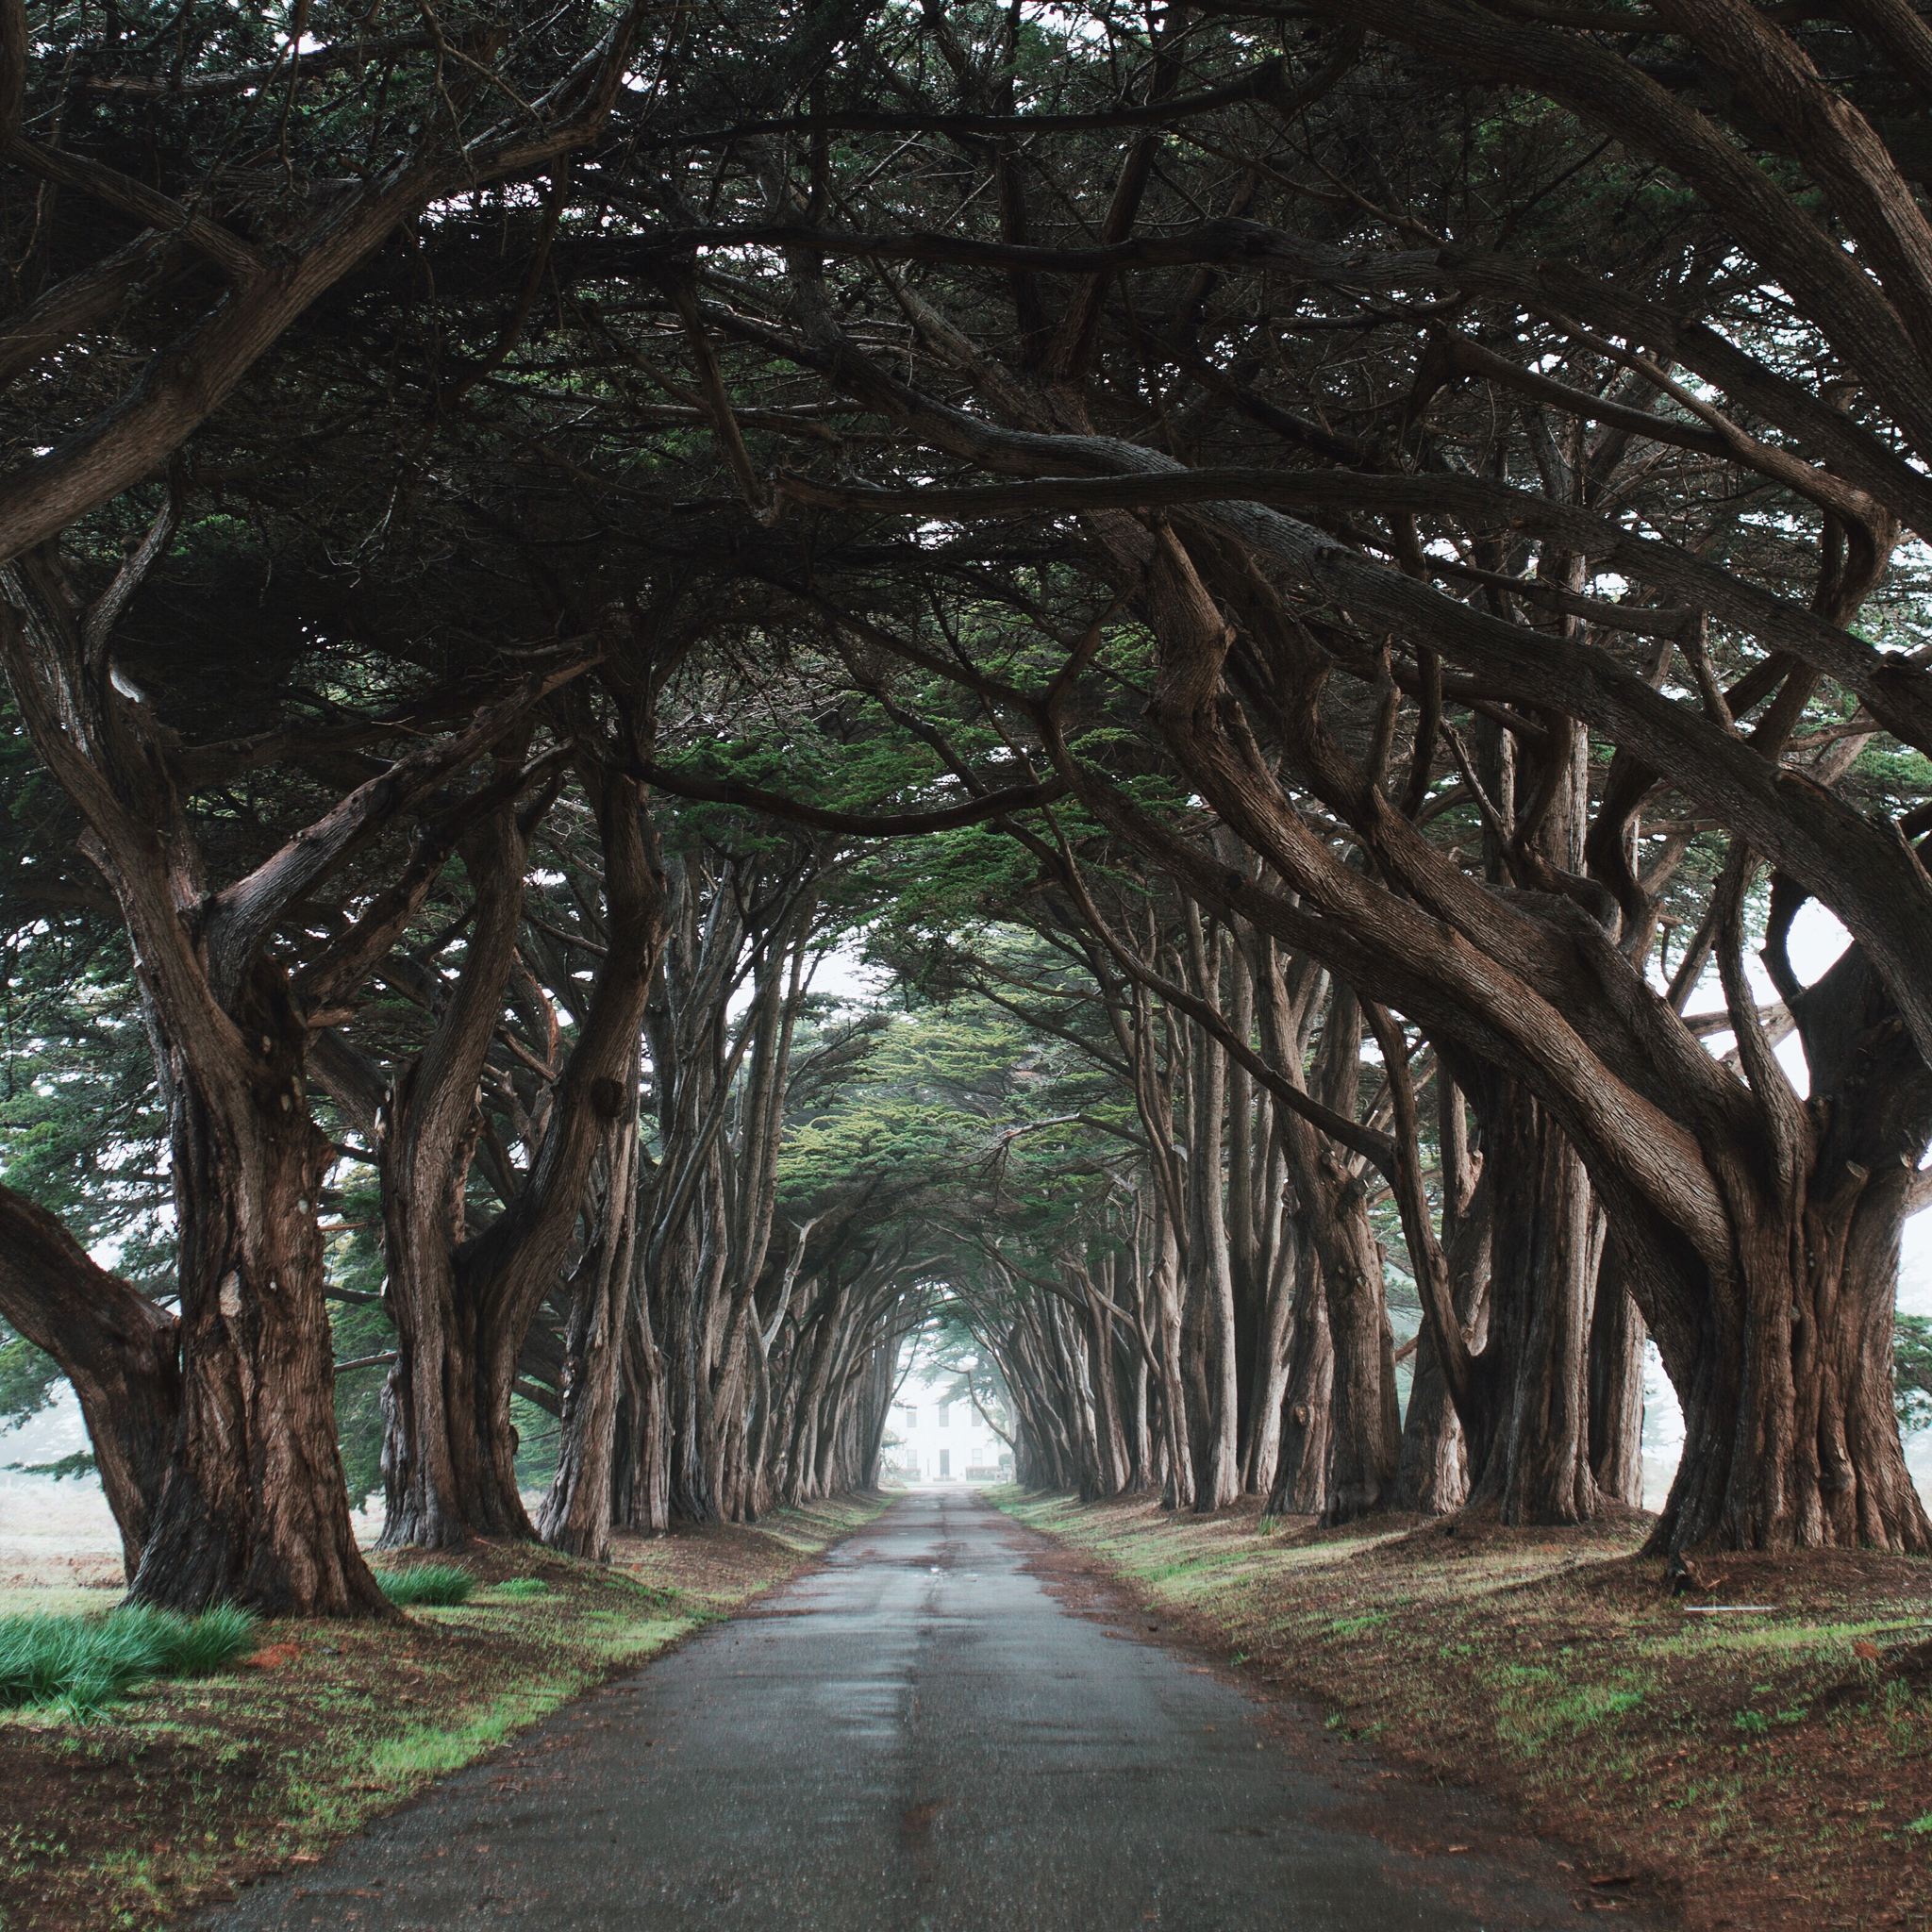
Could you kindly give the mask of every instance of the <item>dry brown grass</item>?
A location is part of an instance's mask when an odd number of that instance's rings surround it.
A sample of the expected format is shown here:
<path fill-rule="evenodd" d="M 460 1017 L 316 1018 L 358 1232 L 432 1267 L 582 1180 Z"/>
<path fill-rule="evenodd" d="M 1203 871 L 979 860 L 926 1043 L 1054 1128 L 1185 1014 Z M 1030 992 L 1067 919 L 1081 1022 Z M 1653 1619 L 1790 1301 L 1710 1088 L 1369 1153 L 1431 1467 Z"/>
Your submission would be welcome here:
<path fill-rule="evenodd" d="M 1626 1871 L 1674 1903 L 1690 1927 L 1872 1927 L 1932 1923 L 1932 1561 L 1849 1552 L 1786 1559 L 1737 1557 L 1700 1563 L 1710 1590 L 1682 1601 L 1665 1591 L 1660 1562 L 1637 1557 L 1647 1518 L 1568 1530 L 1512 1530 L 1465 1518 L 1425 1525 L 1386 1520 L 1332 1531 L 1263 1520 L 1252 1505 L 1208 1518 L 1171 1514 L 1144 1499 L 1084 1507 L 1063 1498 L 991 1492 L 1012 1515 L 1080 1551 L 1256 1686 L 1313 1699 L 1334 1725 L 1416 1772 L 1467 1783 L 1513 1802 L 1533 1827 L 1585 1850 L 1600 1869 Z M 1712 1604 L 1768 1605 L 1763 1611 L 1707 1613 Z"/>

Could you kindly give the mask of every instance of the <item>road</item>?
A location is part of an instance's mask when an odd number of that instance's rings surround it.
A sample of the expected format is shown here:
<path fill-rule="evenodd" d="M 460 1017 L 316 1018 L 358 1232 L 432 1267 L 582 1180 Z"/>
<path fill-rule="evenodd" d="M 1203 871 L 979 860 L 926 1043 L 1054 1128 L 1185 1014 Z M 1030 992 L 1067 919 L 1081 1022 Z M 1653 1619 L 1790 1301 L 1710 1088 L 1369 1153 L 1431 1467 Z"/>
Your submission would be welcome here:
<path fill-rule="evenodd" d="M 1549 1851 L 1509 1846 L 1473 1801 L 1390 1786 L 1305 1722 L 1283 1722 L 1196 1658 L 1162 1647 L 1124 1598 L 1092 1615 L 1062 1606 L 1026 1565 L 1041 1544 L 967 1491 L 908 1495 L 810 1574 L 633 1674 L 607 1686 L 296 1875 L 274 1880 L 199 1923 L 227 1932 L 443 1928 L 525 1922 L 550 1928 L 990 1932 L 1280 1927 L 1299 1932 L 1489 1932 L 1578 1924 L 1579 1897 Z"/>

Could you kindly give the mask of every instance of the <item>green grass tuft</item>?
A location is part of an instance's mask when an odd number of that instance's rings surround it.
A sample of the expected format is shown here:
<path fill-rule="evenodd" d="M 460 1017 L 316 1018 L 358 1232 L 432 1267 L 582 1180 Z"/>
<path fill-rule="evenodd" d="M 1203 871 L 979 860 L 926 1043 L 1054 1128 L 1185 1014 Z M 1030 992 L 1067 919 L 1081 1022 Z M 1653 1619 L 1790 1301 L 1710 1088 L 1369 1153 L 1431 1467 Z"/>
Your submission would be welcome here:
<path fill-rule="evenodd" d="M 401 1607 L 451 1607 L 466 1603 L 477 1585 L 473 1574 L 459 1566 L 427 1564 L 393 1571 L 376 1573 L 377 1583 L 390 1601 Z"/>
<path fill-rule="evenodd" d="M 105 1618 L 28 1614 L 0 1619 L 0 1707 L 62 1706 L 76 1718 L 92 1716 L 142 1682 L 159 1676 L 197 1676 L 214 1673 L 254 1646 L 257 1624 L 251 1612 L 221 1605 L 192 1619 L 170 1611 L 142 1607 L 119 1609 Z"/>
<path fill-rule="evenodd" d="M 509 1579 L 492 1587 L 491 1594 L 499 1599 L 525 1600 L 543 1596 L 549 1593 L 549 1585 L 541 1577 L 523 1576 Z"/>

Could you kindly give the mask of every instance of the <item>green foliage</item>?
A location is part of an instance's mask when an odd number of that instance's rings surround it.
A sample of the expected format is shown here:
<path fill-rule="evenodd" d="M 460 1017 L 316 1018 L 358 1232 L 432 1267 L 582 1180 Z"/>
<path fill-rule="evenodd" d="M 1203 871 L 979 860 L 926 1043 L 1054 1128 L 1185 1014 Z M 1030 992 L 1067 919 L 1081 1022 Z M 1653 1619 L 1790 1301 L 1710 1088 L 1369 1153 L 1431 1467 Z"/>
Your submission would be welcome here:
<path fill-rule="evenodd" d="M 53 1359 L 25 1341 L 0 1325 L 0 1429 L 17 1426 L 51 1405 L 60 1374 Z"/>
<path fill-rule="evenodd" d="M 1907 1433 L 1932 1426 L 1932 1317 L 1898 1315 L 1894 1325 L 1894 1397 L 1901 1430 Z"/>
<path fill-rule="evenodd" d="M 37 1464 L 12 1464 L 8 1466 L 24 1474 L 48 1475 L 58 1482 L 69 1476 L 78 1477 L 97 1473 L 96 1457 L 89 1451 L 78 1451 L 46 1463 Z"/>
<path fill-rule="evenodd" d="M 214 1674 L 253 1646 L 258 1625 L 251 1612 L 231 1606 L 218 1606 L 192 1619 L 169 1611 L 138 1607 L 118 1610 L 107 1617 L 20 1615 L 0 1619 L 0 1707 L 57 1706 L 80 1718 L 93 1715 L 140 1683 L 162 1676 L 191 1677 Z"/>
<path fill-rule="evenodd" d="M 467 1602 L 476 1588 L 476 1579 L 471 1572 L 458 1565 L 423 1564 L 399 1570 L 376 1572 L 377 1584 L 391 1602 L 400 1607 L 453 1607 Z"/>

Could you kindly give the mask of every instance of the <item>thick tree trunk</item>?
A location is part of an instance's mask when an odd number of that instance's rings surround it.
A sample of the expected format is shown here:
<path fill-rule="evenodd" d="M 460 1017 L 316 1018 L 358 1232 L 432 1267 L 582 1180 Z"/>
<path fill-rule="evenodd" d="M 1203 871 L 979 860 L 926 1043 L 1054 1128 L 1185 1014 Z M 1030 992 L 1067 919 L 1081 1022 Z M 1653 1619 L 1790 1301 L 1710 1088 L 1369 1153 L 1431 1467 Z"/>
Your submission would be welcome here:
<path fill-rule="evenodd" d="M 1425 1326 L 1418 1340 L 1408 1404 L 1405 1417 L 1393 1501 L 1396 1507 L 1430 1516 L 1451 1514 L 1467 1501 L 1469 1485 L 1464 1438 L 1432 1336 Z"/>
<path fill-rule="evenodd" d="M 1352 1176 L 1323 1272 L 1333 1366 L 1331 1473 L 1324 1519 L 1333 1523 L 1348 1522 L 1388 1502 L 1399 1463 L 1400 1422 L 1394 1381 L 1393 1341 L 1382 1291 L 1380 1258 L 1360 1203 L 1360 1182 Z"/>
<path fill-rule="evenodd" d="M 134 1577 L 173 1465 L 182 1403 L 175 1317 L 96 1265 L 53 1215 L 8 1188 L 0 1187 L 0 1314 L 25 1339 L 53 1357 L 76 1391 L 104 1491 L 121 1535 L 125 1575 Z"/>
<path fill-rule="evenodd" d="M 1734 1273 L 1700 1299 L 1712 1317 L 1695 1329 L 1668 1319 L 1653 1324 L 1686 1412 L 1686 1450 L 1654 1541 L 1675 1551 L 1705 1545 L 1766 1550 L 1862 1545 L 1917 1554 L 1932 1552 L 1932 1527 L 1906 1465 L 1892 1399 L 1891 1339 L 1902 1228 L 1932 1127 L 1932 1075 L 1898 1021 L 1892 1001 L 1855 944 L 1812 989 L 1799 986 L 1785 958 L 1783 933 L 1797 902 L 1776 882 L 1766 959 L 1798 1026 L 1812 1081 L 1808 1104 L 1790 1094 L 1763 1040 L 1740 1033 L 1742 1057 L 1766 1130 L 1757 1149 L 1741 1150 L 1721 1174 L 1737 1240 Z M 1734 1017 L 1750 1002 L 1740 958 L 1740 887 L 1720 959 Z"/>
<path fill-rule="evenodd" d="M 1740 1320 L 1732 1333 L 1708 1332 L 1678 1388 L 1687 1424 L 1683 1457 L 1655 1539 L 1657 1546 L 1679 1551 L 1704 1546 L 1762 1550 L 1864 1546 L 1918 1554 L 1932 1552 L 1932 1529 L 1907 1468 L 1892 1404 L 1890 1349 L 1900 1215 L 1884 1194 L 1902 1194 L 1905 1175 L 1846 1180 L 1806 1218 L 1804 1235 L 1824 1244 L 1810 1268 L 1793 1267 L 1790 1257 L 1802 1237 L 1781 1214 L 1768 1215 L 1734 1302 Z"/>
<path fill-rule="evenodd" d="M 1277 1104 L 1277 1118 L 1291 1187 L 1319 1258 L 1329 1349 L 1332 1355 L 1327 1488 L 1322 1511 L 1328 1522 L 1346 1522 L 1389 1503 L 1400 1459 L 1400 1416 L 1394 1382 L 1393 1340 L 1388 1318 L 1381 1252 L 1369 1223 L 1367 1191 L 1360 1174 L 1303 1117 Z M 1316 1089 L 1326 1105 L 1349 1120 L 1357 1111 L 1361 1027 L 1359 1004 L 1346 987 L 1335 987 L 1316 1071 Z"/>
<path fill-rule="evenodd" d="M 171 1146 L 179 1230 L 178 1261 L 183 1350 L 182 1409 L 176 1466 L 160 1497 L 129 1600 L 191 1612 L 228 1600 L 272 1614 L 388 1615 L 389 1607 L 356 1546 L 335 1431 L 332 1337 L 326 1312 L 324 1247 L 314 1207 L 334 1151 L 310 1120 L 300 1072 L 307 1026 L 292 1010 L 278 969 L 262 964 L 234 1006 L 242 1041 L 261 1046 L 250 1064 L 229 1068 L 219 1098 L 205 1092 L 179 1054 L 171 1101 Z"/>
<path fill-rule="evenodd" d="M 1484 1353 L 1495 1407 L 1488 1441 L 1472 1441 L 1472 1496 L 1497 1506 L 1506 1524 L 1566 1524 L 1591 1520 L 1597 1513 L 1598 1492 L 1591 1469 L 1589 1412 L 1589 1353 L 1599 1246 L 1598 1219 L 1581 1160 L 1542 1107 L 1507 1074 L 1494 1074 L 1474 1083 L 1481 1099 L 1483 1150 L 1494 1217 L 1488 1345 Z"/>
<path fill-rule="evenodd" d="M 172 1462 L 129 1593 L 133 1600 L 192 1611 L 227 1598 L 274 1613 L 388 1615 L 389 1607 L 355 1544 L 336 1437 L 331 1343 L 316 1201 L 334 1152 L 310 1120 L 302 1074 L 309 1035 L 282 969 L 259 951 L 287 898 L 370 825 L 475 757 L 508 726 L 506 714 L 370 783 L 224 893 L 206 891 L 198 851 L 150 724 L 112 687 L 104 635 L 83 628 L 67 585 L 50 558 L 9 569 L 0 638 L 12 688 L 39 752 L 89 824 L 88 850 L 114 890 L 129 931 L 169 1124 L 178 1245 L 180 1407 Z M 129 563 L 135 580 L 173 528 L 165 515 Z"/>

